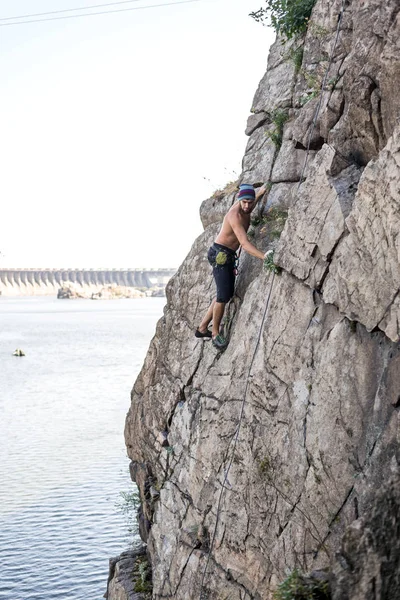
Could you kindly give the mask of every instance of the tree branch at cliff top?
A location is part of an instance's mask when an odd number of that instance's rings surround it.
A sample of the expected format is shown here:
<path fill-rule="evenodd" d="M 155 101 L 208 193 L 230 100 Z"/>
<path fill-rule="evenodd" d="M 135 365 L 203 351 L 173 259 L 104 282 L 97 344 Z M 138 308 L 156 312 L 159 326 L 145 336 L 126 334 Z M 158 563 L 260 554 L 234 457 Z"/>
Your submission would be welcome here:
<path fill-rule="evenodd" d="M 253 12 L 249 15 L 258 22 L 263 22 L 270 19 L 270 25 L 274 28 L 276 32 L 280 34 L 285 38 L 289 39 L 302 33 L 307 29 L 308 21 L 311 15 L 312 10 L 317 0 L 266 0 L 266 7 Z"/>

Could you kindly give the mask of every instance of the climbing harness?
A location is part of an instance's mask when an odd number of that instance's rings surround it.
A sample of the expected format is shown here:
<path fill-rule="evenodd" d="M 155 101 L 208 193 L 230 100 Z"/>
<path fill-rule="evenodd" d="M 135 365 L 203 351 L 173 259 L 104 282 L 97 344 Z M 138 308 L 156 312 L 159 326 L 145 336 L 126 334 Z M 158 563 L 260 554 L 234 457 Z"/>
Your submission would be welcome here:
<path fill-rule="evenodd" d="M 245 389 L 237 426 L 233 438 L 234 442 L 230 460 L 226 470 L 219 497 L 216 514 L 216 520 L 213 534 L 209 549 L 206 563 L 201 582 L 199 600 L 208 600 L 204 590 L 204 583 L 216 536 L 223 496 L 228 481 L 228 477 L 231 466 L 234 459 L 236 447 L 240 431 L 251 372 L 260 341 L 264 324 L 267 314 L 272 291 L 275 277 L 275 273 L 273 273 L 270 287 L 265 308 L 260 326 L 256 344 L 253 354 L 246 380 Z M 295 197 L 297 196 L 301 185 L 307 165 L 309 156 L 312 138 L 322 104 L 322 100 L 328 76 L 333 60 L 340 32 L 346 0 L 342 0 L 341 9 L 338 18 L 336 34 L 328 65 L 321 87 L 321 93 L 310 129 L 305 158 L 298 186 L 297 187 Z"/>
<path fill-rule="evenodd" d="M 241 246 L 237 252 L 236 251 L 234 264 L 233 271 L 236 278 L 238 276 L 239 268 L 239 263 L 241 251 Z"/>

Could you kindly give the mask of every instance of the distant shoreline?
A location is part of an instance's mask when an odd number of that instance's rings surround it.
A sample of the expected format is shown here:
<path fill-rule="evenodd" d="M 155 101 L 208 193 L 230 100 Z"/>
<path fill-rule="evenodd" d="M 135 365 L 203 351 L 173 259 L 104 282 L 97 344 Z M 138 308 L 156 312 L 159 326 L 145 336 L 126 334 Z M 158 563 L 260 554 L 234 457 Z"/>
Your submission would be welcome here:
<path fill-rule="evenodd" d="M 0 270 L 0 294 L 6 296 L 58 295 L 60 289 L 67 288 L 71 289 L 69 296 L 91 297 L 101 294 L 106 296 L 114 293 L 116 288 L 124 291 L 128 297 L 135 297 L 139 294 L 133 290 L 143 291 L 164 289 L 171 277 L 176 273 L 176 269 L 117 269 L 108 270 L 102 269 L 92 269 L 88 270 L 70 269 L 61 270 L 57 269 L 4 269 Z M 122 291 L 116 294 L 121 295 Z"/>

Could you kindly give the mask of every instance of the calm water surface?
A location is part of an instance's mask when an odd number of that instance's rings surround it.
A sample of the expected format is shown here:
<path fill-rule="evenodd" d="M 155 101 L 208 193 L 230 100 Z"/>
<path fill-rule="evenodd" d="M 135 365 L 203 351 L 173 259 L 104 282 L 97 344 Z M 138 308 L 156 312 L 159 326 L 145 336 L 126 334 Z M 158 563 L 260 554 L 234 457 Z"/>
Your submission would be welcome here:
<path fill-rule="evenodd" d="M 132 491 L 123 437 L 124 420 L 130 401 L 130 389 L 141 367 L 148 345 L 165 302 L 165 298 L 108 301 L 60 300 L 53 298 L 0 298 L 0 600 L 101 600 L 105 591 L 108 573 L 108 559 L 130 546 L 126 520 L 116 505 L 121 502 L 120 491 Z M 18 347 L 25 351 L 26 357 L 18 358 L 11 354 Z"/>

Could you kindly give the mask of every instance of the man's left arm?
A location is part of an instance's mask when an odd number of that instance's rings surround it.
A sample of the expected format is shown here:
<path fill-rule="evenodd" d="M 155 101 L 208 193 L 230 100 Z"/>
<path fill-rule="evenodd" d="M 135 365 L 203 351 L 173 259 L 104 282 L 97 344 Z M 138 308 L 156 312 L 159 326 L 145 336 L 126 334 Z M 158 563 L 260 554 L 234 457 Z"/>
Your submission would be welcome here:
<path fill-rule="evenodd" d="M 264 183 L 261 187 L 256 189 L 256 193 L 255 198 L 256 202 L 258 202 L 260 198 L 264 195 L 267 190 L 267 185 L 265 184 Z"/>

